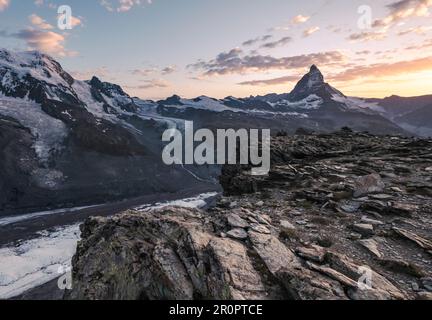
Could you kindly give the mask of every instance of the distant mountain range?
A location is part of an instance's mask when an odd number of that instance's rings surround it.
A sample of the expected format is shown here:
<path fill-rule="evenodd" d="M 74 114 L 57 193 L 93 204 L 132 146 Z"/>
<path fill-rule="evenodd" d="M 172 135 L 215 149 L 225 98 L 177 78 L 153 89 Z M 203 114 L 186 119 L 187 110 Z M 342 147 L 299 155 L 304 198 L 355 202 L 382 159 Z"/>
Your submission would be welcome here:
<path fill-rule="evenodd" d="M 80 205 L 111 201 L 156 192 L 172 192 L 184 188 L 216 184 L 219 168 L 191 166 L 166 167 L 161 161 L 161 134 L 167 128 L 175 127 L 182 129 L 185 120 L 193 120 L 196 128 L 267 128 L 292 134 L 300 127 L 319 132 L 330 132 L 346 126 L 359 131 L 368 131 L 379 134 L 432 135 L 432 96 L 405 98 L 393 96 L 385 99 L 364 99 L 347 97 L 324 81 L 324 77 L 317 67 L 313 66 L 290 93 L 242 98 L 228 97 L 220 100 L 202 96 L 195 99 L 186 99 L 176 96 L 157 102 L 130 97 L 120 86 L 102 81 L 95 77 L 88 81 L 75 80 L 53 58 L 38 52 L 14 52 L 0 49 L 0 215 L 49 208 Z"/>

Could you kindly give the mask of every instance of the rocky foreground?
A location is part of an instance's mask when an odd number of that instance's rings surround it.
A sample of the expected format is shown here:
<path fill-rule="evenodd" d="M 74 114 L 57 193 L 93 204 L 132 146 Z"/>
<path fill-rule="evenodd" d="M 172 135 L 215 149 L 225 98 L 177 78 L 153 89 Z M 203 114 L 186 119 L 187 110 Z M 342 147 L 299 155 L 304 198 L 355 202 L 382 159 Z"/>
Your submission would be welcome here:
<path fill-rule="evenodd" d="M 432 141 L 389 136 L 379 137 L 346 129 L 334 134 L 314 135 L 302 132 L 292 137 L 275 137 L 272 143 L 272 170 L 267 177 L 251 177 L 247 166 L 226 166 L 220 179 L 225 193 L 216 206 L 206 211 L 173 207 L 146 213 L 130 211 L 111 218 L 90 218 L 82 227 L 82 238 L 73 261 L 73 289 L 65 295 L 69 299 L 354 299 L 432 299 Z"/>

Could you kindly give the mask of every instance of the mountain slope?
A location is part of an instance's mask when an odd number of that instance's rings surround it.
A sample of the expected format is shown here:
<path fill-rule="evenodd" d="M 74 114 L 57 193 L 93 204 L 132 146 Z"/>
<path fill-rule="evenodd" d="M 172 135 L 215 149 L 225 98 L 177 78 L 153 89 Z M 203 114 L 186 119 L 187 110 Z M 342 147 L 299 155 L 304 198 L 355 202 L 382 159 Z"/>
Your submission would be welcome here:
<path fill-rule="evenodd" d="M 1 168 L 0 215 L 50 208 L 102 203 L 157 192 L 175 192 L 181 188 L 196 187 L 205 183 L 196 179 L 196 175 L 181 167 L 168 167 L 163 164 L 161 158 L 162 143 L 160 138 L 168 123 L 140 116 L 139 107 L 119 86 L 102 82 L 95 78 L 87 82 L 74 80 L 58 63 L 48 56 L 37 52 L 16 53 L 1 49 L 0 54 L 0 143 L 3 147 L 0 151 Z M 206 178 L 211 179 L 208 173 Z"/>

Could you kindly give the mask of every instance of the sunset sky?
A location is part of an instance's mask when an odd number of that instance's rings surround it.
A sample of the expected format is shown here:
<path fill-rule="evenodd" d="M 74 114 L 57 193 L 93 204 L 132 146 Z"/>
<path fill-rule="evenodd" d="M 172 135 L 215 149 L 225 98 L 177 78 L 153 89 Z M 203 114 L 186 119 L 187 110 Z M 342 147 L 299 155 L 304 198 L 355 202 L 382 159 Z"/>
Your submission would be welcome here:
<path fill-rule="evenodd" d="M 366 97 L 382 97 L 394 94 L 405 96 L 432 94 L 432 0 L 370 1 L 320 0 L 74 0 L 0 0 L 0 47 L 15 50 L 37 49 L 52 55 L 76 78 L 88 79 L 95 74 L 103 80 L 120 84 L 129 94 L 147 99 L 157 99 L 176 94 L 186 97 L 206 95 L 218 98 L 231 95 L 240 97 L 275 92 L 289 92 L 311 64 L 316 64 L 323 71 L 327 81 L 347 95 Z M 71 6 L 74 18 L 72 30 L 61 31 L 57 26 L 57 6 L 66 4 Z"/>

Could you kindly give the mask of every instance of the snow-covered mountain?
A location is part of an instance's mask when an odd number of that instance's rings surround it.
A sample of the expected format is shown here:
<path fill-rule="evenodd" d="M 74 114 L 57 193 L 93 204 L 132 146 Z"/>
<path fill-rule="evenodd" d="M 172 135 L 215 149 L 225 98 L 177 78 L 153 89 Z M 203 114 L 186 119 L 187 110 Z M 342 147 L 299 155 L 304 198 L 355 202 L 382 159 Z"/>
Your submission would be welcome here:
<path fill-rule="evenodd" d="M 50 208 L 100 203 L 157 192 L 173 192 L 184 186 L 184 188 L 213 184 L 215 174 L 201 168 L 167 167 L 162 163 L 161 154 L 162 147 L 161 136 L 164 130 L 180 121 L 156 115 L 157 103 L 150 103 L 150 109 L 147 102 L 131 98 L 119 86 L 103 82 L 96 78 L 86 81 L 75 80 L 52 58 L 38 52 L 17 53 L 1 49 L 0 57 L 0 215 Z M 203 179 L 197 180 L 203 171 Z"/>
<path fill-rule="evenodd" d="M 369 101 L 347 97 L 324 81 L 324 77 L 317 67 L 313 66 L 290 93 L 244 98 L 228 97 L 220 100 L 204 96 L 193 99 L 186 99 L 176 96 L 156 102 L 130 97 L 120 86 L 102 81 L 95 77 L 88 81 L 76 80 L 62 68 L 60 64 L 47 55 L 36 52 L 14 52 L 0 49 L 0 215 L 23 210 L 29 211 L 49 207 L 60 207 L 92 204 L 157 192 L 170 192 L 183 188 L 214 184 L 219 168 L 200 167 L 166 166 L 161 161 L 162 142 L 161 137 L 164 129 L 173 127 L 182 128 L 185 120 L 193 120 L 196 128 L 268 128 L 293 134 L 299 127 L 326 132 L 345 126 L 377 133 L 403 134 L 405 131 L 385 117 L 378 101 Z"/>

